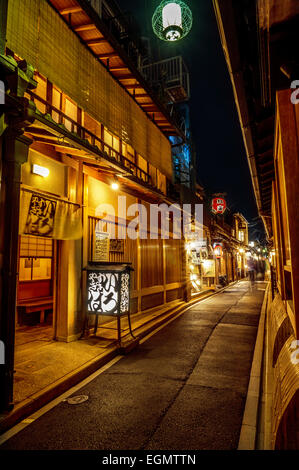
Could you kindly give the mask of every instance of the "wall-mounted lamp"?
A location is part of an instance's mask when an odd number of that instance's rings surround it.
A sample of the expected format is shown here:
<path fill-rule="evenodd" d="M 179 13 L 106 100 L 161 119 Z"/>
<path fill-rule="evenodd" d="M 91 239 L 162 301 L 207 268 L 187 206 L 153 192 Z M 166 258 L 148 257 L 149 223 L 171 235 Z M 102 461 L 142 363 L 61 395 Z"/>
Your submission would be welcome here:
<path fill-rule="evenodd" d="M 50 172 L 48 168 L 40 166 L 41 165 L 33 164 L 32 169 L 32 173 L 46 178 L 47 177 L 48 177 Z"/>
<path fill-rule="evenodd" d="M 112 181 L 111 188 L 115 191 L 119 190 L 119 185 L 115 180 L 113 183 Z"/>

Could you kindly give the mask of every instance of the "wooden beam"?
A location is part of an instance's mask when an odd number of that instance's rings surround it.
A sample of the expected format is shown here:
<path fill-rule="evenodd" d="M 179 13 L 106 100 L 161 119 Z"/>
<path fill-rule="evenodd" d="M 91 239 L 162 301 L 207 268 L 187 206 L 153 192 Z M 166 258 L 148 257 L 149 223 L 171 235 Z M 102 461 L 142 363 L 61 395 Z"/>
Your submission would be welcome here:
<path fill-rule="evenodd" d="M 131 85 L 127 85 L 123 84 L 124 87 L 128 90 L 140 88 L 142 89 L 143 88 L 142 85 L 138 84 Z"/>
<path fill-rule="evenodd" d="M 135 77 L 131 74 L 125 74 L 123 75 L 114 75 L 114 79 L 115 78 L 119 80 L 130 79 L 131 79 Z"/>
<path fill-rule="evenodd" d="M 59 12 L 61 15 L 65 15 L 81 12 L 82 10 L 82 8 L 80 7 L 68 7 L 70 8 L 65 8 L 61 10 L 59 10 Z"/>
<path fill-rule="evenodd" d="M 112 72 L 121 71 L 128 70 L 130 74 L 129 68 L 126 66 L 116 66 L 114 67 L 109 67 L 109 71 Z"/>
<path fill-rule="evenodd" d="M 77 32 L 86 31 L 94 29 L 96 29 L 96 26 L 93 24 L 85 24 L 78 26 L 74 28 L 74 31 Z"/>
<path fill-rule="evenodd" d="M 119 57 L 119 54 L 115 52 L 109 52 L 111 53 L 107 53 L 97 54 L 97 57 L 100 59 L 107 59 Z"/>
<path fill-rule="evenodd" d="M 86 45 L 90 47 L 95 46 L 101 45 L 101 44 L 109 42 L 104 38 L 97 38 L 99 39 L 95 39 L 86 41 Z"/>

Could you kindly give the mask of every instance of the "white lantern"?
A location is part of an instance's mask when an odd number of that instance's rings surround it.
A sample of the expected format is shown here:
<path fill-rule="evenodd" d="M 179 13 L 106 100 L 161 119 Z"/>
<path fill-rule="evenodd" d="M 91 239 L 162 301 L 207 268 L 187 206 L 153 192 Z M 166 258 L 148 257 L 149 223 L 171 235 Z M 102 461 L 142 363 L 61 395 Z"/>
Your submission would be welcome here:
<path fill-rule="evenodd" d="M 176 41 L 185 37 L 191 29 L 193 20 L 190 8 L 181 0 L 163 0 L 156 9 L 152 18 L 152 24 L 154 32 L 159 38 L 165 41 Z"/>
<path fill-rule="evenodd" d="M 182 13 L 180 5 L 173 3 L 169 3 L 163 8 L 162 13 L 162 17 L 164 34 L 167 40 L 173 41 L 179 39 L 182 34 Z"/>

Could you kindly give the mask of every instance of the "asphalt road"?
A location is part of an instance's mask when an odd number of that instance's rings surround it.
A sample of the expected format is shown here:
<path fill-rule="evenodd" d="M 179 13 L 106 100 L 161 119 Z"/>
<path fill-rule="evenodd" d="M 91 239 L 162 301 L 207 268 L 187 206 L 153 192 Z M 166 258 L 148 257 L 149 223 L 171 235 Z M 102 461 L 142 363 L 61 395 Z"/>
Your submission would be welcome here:
<path fill-rule="evenodd" d="M 253 292 L 248 291 L 248 282 L 242 282 L 202 302 L 198 303 L 91 382 L 75 393 L 88 395 L 88 401 L 78 405 L 71 405 L 63 401 L 2 445 L 0 450 L 164 450 L 232 450 L 237 448 L 245 403 L 260 311 L 264 294 L 264 284 L 259 283 Z"/>

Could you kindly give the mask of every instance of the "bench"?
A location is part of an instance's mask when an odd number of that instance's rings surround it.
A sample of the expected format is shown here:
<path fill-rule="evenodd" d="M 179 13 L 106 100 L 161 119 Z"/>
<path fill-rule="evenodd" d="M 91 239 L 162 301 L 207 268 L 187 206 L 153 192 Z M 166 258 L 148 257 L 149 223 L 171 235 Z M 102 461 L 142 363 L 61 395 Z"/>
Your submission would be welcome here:
<path fill-rule="evenodd" d="M 22 300 L 17 303 L 18 318 L 21 319 L 27 314 L 34 312 L 40 312 L 40 323 L 45 323 L 45 311 L 48 310 L 53 309 L 53 297 L 43 297 L 41 298 L 37 298 Z"/>

